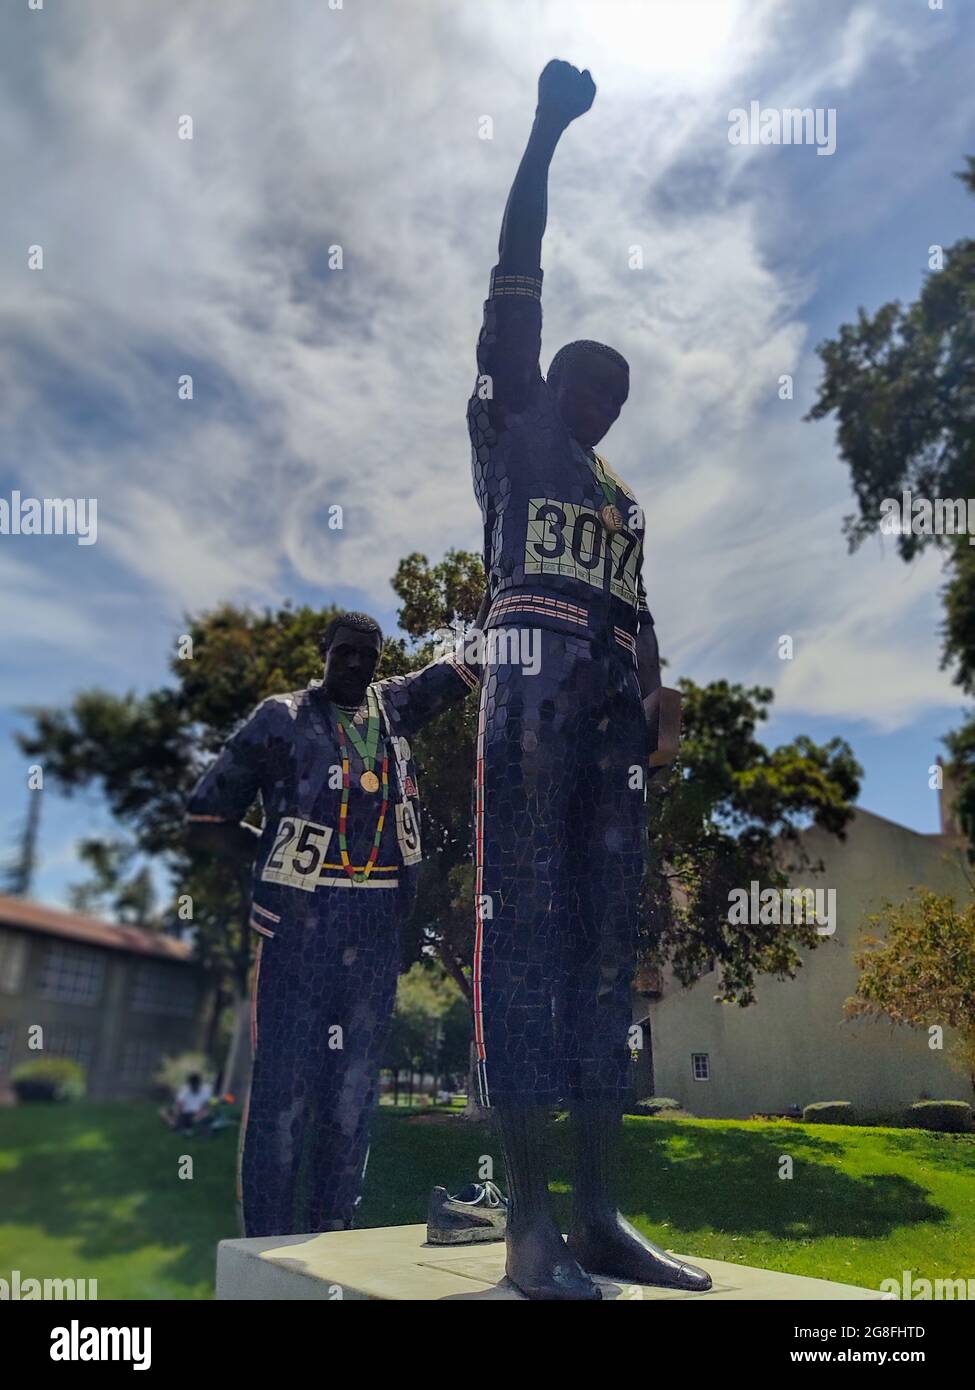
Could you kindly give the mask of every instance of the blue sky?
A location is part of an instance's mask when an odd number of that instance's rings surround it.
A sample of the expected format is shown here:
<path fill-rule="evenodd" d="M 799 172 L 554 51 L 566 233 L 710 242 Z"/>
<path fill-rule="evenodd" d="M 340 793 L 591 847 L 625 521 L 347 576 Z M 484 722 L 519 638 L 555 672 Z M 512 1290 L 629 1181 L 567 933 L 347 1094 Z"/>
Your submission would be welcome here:
<path fill-rule="evenodd" d="M 69 537 L 0 536 L 0 842 L 11 843 L 26 806 L 25 767 L 10 738 L 25 705 L 65 703 L 80 686 L 144 690 L 162 682 L 182 613 L 222 601 L 348 603 L 396 624 L 390 576 L 401 554 L 479 546 L 464 416 L 477 330 L 505 197 L 531 122 L 538 70 L 554 55 L 590 68 L 599 89 L 593 110 L 567 132 L 553 163 L 546 244 L 543 365 L 568 338 L 593 337 L 616 344 L 631 362 L 631 398 L 602 451 L 638 494 L 648 515 L 645 579 L 670 675 L 769 684 L 777 694 L 767 739 L 847 737 L 865 768 L 862 805 L 925 832 L 938 828 L 927 770 L 964 705 L 940 662 L 940 564 L 933 554 L 908 567 L 877 541 L 848 556 L 840 523 L 853 504 L 830 424 L 803 424 L 819 376 L 815 346 L 863 306 L 916 296 L 931 246 L 971 234 L 973 203 L 952 175 L 975 148 L 972 11 L 960 0 L 928 1 L 675 0 L 458 3 L 200 3 L 46 0 L 42 11 L 7 5 L 0 21 L 0 136 L 8 172 L 0 259 L 3 293 L 0 495 L 98 497 L 98 544 L 81 548 Z M 836 108 L 837 151 L 729 144 L 727 113 L 750 104 Z M 79 877 L 74 842 L 109 826 L 97 795 L 69 802 L 47 794 L 36 896 L 57 903 Z M 346 508 L 342 534 L 323 524 L 332 503 Z M 177 400 L 176 377 L 193 373 L 194 401 Z M 27 246 L 44 245 L 44 271 L 27 271 Z M 795 400 L 778 400 L 780 374 L 794 375 Z M 780 634 L 794 636 L 795 660 L 777 659 Z M 343 270 L 326 268 L 331 244 L 343 246 Z M 177 121 L 191 114 L 195 138 L 178 140 Z M 643 270 L 627 266 L 633 244 L 643 247 Z"/>

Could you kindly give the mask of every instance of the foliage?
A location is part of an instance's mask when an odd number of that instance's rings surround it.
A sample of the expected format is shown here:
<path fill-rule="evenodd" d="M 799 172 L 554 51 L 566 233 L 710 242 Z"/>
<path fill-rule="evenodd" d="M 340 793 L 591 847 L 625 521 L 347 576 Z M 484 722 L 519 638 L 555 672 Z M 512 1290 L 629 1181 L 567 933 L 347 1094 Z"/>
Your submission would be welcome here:
<path fill-rule="evenodd" d="M 246 888 L 220 860 L 192 856 L 185 845 L 185 803 L 198 777 L 234 728 L 267 695 L 303 686 L 321 671 L 316 638 L 336 610 L 285 606 L 259 613 L 225 603 L 211 612 L 188 618 L 169 665 L 176 683 L 139 696 L 132 692 L 121 696 L 97 689 L 80 692 L 67 709 L 33 709 L 34 729 L 17 740 L 25 754 L 43 763 L 47 775 L 68 795 L 93 785 L 101 790 L 116 821 L 129 833 L 129 841 L 83 842 L 83 855 L 95 870 L 92 881 L 75 889 L 75 901 L 124 911 L 138 901 L 145 864 L 127 881 L 124 873 L 139 855 L 157 861 L 167 868 L 174 894 L 191 897 L 197 955 L 231 995 L 246 990 L 252 935 L 246 928 Z M 163 908 L 154 924 L 161 928 L 182 926 L 172 902 Z"/>
<path fill-rule="evenodd" d="M 204 1080 L 212 1080 L 212 1063 L 206 1054 L 192 1051 L 173 1056 L 164 1056 L 161 1060 L 158 1068 L 153 1077 L 154 1084 L 170 1098 L 174 1096 L 190 1075 L 197 1074 Z"/>
<path fill-rule="evenodd" d="M 944 739 L 949 755 L 949 770 L 956 786 L 953 809 L 959 825 L 968 842 L 968 861 L 975 864 L 975 719 L 968 717 L 958 729 L 947 734 Z"/>
<path fill-rule="evenodd" d="M 289 606 L 258 613 L 227 604 L 187 620 L 171 664 L 174 684 L 142 696 L 83 691 L 67 710 L 36 710 L 34 731 L 20 743 L 68 793 L 91 784 L 101 787 L 116 818 L 130 833 L 131 845 L 89 843 L 88 857 L 96 871 L 92 900 L 132 901 L 139 884 L 124 877 L 135 850 L 167 864 L 175 893 L 191 895 L 198 954 L 232 993 L 245 989 L 251 946 L 245 923 L 246 885 L 215 859 L 191 857 L 184 846 L 183 805 L 198 776 L 239 722 L 267 695 L 301 687 L 320 674 L 317 636 L 335 610 Z M 750 1003 L 757 974 L 791 975 L 819 940 L 812 925 L 732 927 L 727 923 L 729 891 L 756 880 L 773 887 L 787 883 L 781 843 L 789 845 L 796 865 L 804 863 L 797 831 L 810 822 L 842 836 L 860 772 L 845 742 L 817 745 L 805 736 L 769 751 L 754 737 L 757 724 L 766 718 L 772 692 L 716 682 L 703 688 L 684 680 L 685 736 L 680 769 L 650 788 L 649 815 L 655 858 L 643 898 L 643 951 L 651 967 L 669 958 L 679 979 L 688 983 L 714 964 L 720 998 Z M 467 994 L 473 942 L 472 788 L 477 702 L 472 696 L 433 720 L 414 740 L 424 804 L 424 855 L 417 910 L 403 935 L 405 965 L 435 952 L 459 989 Z M 435 655 L 434 635 L 475 617 L 483 590 L 482 560 L 469 552 L 451 551 L 436 565 L 417 553 L 402 559 L 393 578 L 403 635 L 386 640 L 378 677 L 414 670 Z M 162 927 L 175 921 L 171 906 L 159 914 Z"/>
<path fill-rule="evenodd" d="M 477 720 L 477 694 L 451 706 L 413 740 L 421 783 L 424 853 L 419 885 L 417 907 L 404 934 L 405 960 L 417 960 L 425 947 L 434 951 L 462 992 L 469 988 L 462 968 L 471 958 L 473 941 L 471 905 L 473 901 L 472 844 L 472 790 Z M 477 615 L 485 585 L 481 558 L 470 552 L 450 550 L 442 561 L 431 566 L 424 555 L 413 553 L 400 561 L 391 583 L 399 599 L 398 623 L 414 645 L 413 665 L 421 665 L 436 654 L 432 638 L 457 624 L 471 623 Z"/>
<path fill-rule="evenodd" d="M 632 1103 L 627 1111 L 628 1114 L 637 1115 L 652 1116 L 663 1113 L 679 1112 L 686 1113 L 680 1103 L 673 1098 L 652 1096 Z"/>
<path fill-rule="evenodd" d="M 885 932 L 884 939 L 869 930 L 853 958 L 861 973 L 855 994 L 846 1002 L 845 1011 L 851 1017 L 867 1015 L 882 1016 L 913 1028 L 953 1028 L 961 1034 L 961 1047 L 950 1054 L 957 1065 L 966 1066 L 975 1087 L 975 1071 L 971 1067 L 975 1037 L 975 900 L 959 909 L 951 897 L 919 888 L 910 900 L 900 905 L 886 904 L 868 919 L 868 926 Z"/>
<path fill-rule="evenodd" d="M 92 868 L 92 877 L 84 883 L 72 886 L 69 891 L 69 903 L 75 910 L 93 915 L 106 914 L 118 921 L 149 928 L 159 925 L 156 907 L 156 895 L 149 866 L 144 863 L 127 877 L 137 853 L 134 845 L 121 841 L 85 839 L 77 847 L 78 857 Z"/>
<path fill-rule="evenodd" d="M 48 1101 L 60 1100 L 69 1101 L 81 1100 L 84 1096 L 86 1087 L 86 1070 L 76 1061 L 66 1058 L 40 1058 L 19 1064 L 11 1072 L 11 1082 L 19 1099 L 23 1101 L 43 1100 Z"/>
<path fill-rule="evenodd" d="M 757 724 L 766 719 L 772 691 L 715 681 L 704 687 L 685 679 L 680 681 L 684 706 L 680 761 L 668 780 L 649 794 L 650 838 L 654 859 L 643 890 L 643 962 L 652 967 L 667 962 L 684 985 L 716 969 L 716 998 L 744 1005 L 753 1002 L 756 976 L 762 972 L 788 979 L 800 967 L 802 949 L 815 949 L 821 941 L 811 920 L 787 925 L 753 923 L 745 930 L 728 922 L 729 893 L 757 882 L 768 888 L 785 888 L 800 870 L 817 870 L 803 849 L 800 830 L 812 822 L 842 839 L 859 786 L 860 769 L 847 743 L 837 738 L 819 746 L 805 736 L 769 751 L 755 736 Z"/>
<path fill-rule="evenodd" d="M 818 350 L 824 369 L 818 397 L 807 418 L 815 420 L 836 413 L 839 451 L 848 465 L 859 512 L 844 521 L 852 549 L 881 527 L 880 503 L 907 490 L 926 498 L 969 498 L 975 490 L 975 241 L 964 239 L 945 249 L 943 268 L 927 275 L 918 301 L 905 308 L 897 301 L 885 304 L 872 316 L 861 307 L 855 325 L 842 325 L 837 338 L 821 344 Z M 945 537 L 899 534 L 896 547 L 907 560 L 928 544 L 943 545 Z M 975 158 L 969 157 L 959 179 L 975 193 Z"/>
<path fill-rule="evenodd" d="M 872 316 L 860 307 L 856 324 L 841 325 L 837 337 L 818 347 L 824 369 L 817 400 L 806 418 L 816 420 L 835 413 L 839 453 L 847 465 L 859 510 L 843 523 L 852 549 L 881 528 L 881 504 L 886 498 L 899 499 L 905 490 L 928 501 L 964 499 L 968 504 L 968 528 L 975 527 L 975 432 L 975 240 L 963 239 L 945 249 L 943 267 L 927 275 L 918 299 L 905 308 L 898 302 L 886 303 Z M 905 561 L 933 545 L 944 552 L 948 580 L 944 590 L 943 665 L 953 667 L 956 681 L 968 695 L 975 695 L 975 553 L 967 535 L 916 534 L 902 528 L 895 545 Z M 969 859 L 975 863 L 975 721 L 969 716 L 961 728 L 946 738 L 958 787 L 957 813 L 969 843 Z M 969 156 L 958 178 L 975 194 L 975 157 Z"/>
<path fill-rule="evenodd" d="M 973 1116 L 971 1106 L 965 1102 L 948 1100 L 942 1101 L 927 1100 L 914 1103 L 910 1108 L 910 1122 L 918 1127 L 938 1132 L 947 1132 L 958 1133 L 971 1132 L 973 1127 Z"/>
<path fill-rule="evenodd" d="M 856 1113 L 849 1101 L 826 1101 L 813 1103 L 804 1107 L 802 1114 L 803 1122 L 808 1123 L 833 1124 L 856 1124 Z"/>
<path fill-rule="evenodd" d="M 429 960 L 416 962 L 398 981 L 397 998 L 384 1060 L 386 1066 L 434 1074 L 463 1073 L 467 1071 L 470 1016 L 465 997 L 455 982 Z"/>

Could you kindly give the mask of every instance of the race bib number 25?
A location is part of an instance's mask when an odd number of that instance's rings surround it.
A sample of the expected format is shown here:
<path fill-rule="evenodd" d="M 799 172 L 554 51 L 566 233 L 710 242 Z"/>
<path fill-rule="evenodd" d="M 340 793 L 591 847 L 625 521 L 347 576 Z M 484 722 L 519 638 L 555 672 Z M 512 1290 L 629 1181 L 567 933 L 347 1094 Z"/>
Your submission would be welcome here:
<path fill-rule="evenodd" d="M 283 817 L 278 824 L 274 843 L 261 875 L 262 881 L 280 884 L 310 892 L 315 891 L 321 866 L 325 859 L 325 852 L 333 833 L 332 828 L 295 817 Z"/>
<path fill-rule="evenodd" d="M 546 498 L 531 498 L 529 504 L 525 560 L 525 572 L 531 574 L 555 574 L 579 580 L 601 590 L 609 590 L 614 596 L 635 607 L 637 603 L 638 574 L 641 546 L 638 536 L 626 530 L 615 533 L 606 531 L 599 516 L 591 510 L 573 503 L 561 502 Z"/>

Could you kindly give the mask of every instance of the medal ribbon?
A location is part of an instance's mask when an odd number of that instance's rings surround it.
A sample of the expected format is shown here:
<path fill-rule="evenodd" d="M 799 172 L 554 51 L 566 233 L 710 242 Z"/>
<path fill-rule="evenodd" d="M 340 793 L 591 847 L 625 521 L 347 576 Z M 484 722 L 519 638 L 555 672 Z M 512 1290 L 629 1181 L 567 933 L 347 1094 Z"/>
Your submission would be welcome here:
<path fill-rule="evenodd" d="M 608 506 L 616 507 L 616 486 L 607 476 L 603 462 L 599 456 L 592 449 L 590 464 L 593 473 L 602 491 Z M 594 465 L 591 460 L 595 461 Z"/>
<path fill-rule="evenodd" d="M 356 871 L 350 860 L 347 842 L 347 825 L 350 782 L 350 766 L 344 728 L 339 720 L 338 729 L 341 754 L 342 784 L 338 831 L 341 863 L 346 874 L 354 883 L 361 883 L 367 880 L 377 860 L 389 801 L 388 790 L 388 755 L 384 755 L 381 772 L 381 785 L 382 799 L 371 851 L 367 862 L 361 871 Z"/>
<path fill-rule="evenodd" d="M 368 715 L 365 738 L 360 735 L 351 718 L 346 722 L 337 708 L 335 715 L 340 746 L 342 775 L 342 790 L 339 818 L 339 842 L 341 863 L 348 877 L 356 884 L 367 880 L 377 860 L 388 806 L 388 754 L 384 754 L 381 775 L 381 803 L 371 851 L 367 863 L 357 872 L 353 866 L 348 852 L 347 833 L 348 806 L 351 777 L 347 739 L 355 749 L 363 763 L 365 773 L 372 772 L 377 758 L 380 730 L 379 703 L 371 685 L 366 692 Z"/>
<path fill-rule="evenodd" d="M 376 761 L 379 741 L 380 726 L 378 700 L 371 686 L 367 688 L 366 697 L 368 716 L 365 738 L 361 736 L 350 718 L 347 725 L 336 708 L 336 721 L 344 747 L 344 735 L 346 735 L 362 761 L 366 772 L 372 771 Z"/>

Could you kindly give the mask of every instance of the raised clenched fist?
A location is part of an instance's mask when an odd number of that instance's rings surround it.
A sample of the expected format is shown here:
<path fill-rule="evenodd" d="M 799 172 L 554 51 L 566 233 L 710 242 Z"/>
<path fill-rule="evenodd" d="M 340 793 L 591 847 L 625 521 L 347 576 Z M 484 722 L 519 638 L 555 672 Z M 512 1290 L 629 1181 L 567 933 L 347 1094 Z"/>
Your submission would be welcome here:
<path fill-rule="evenodd" d="M 594 100 L 596 89 L 588 69 L 582 71 L 565 61 L 553 59 L 545 67 L 540 75 L 538 85 L 538 113 L 567 126 L 574 119 L 589 110 Z"/>

